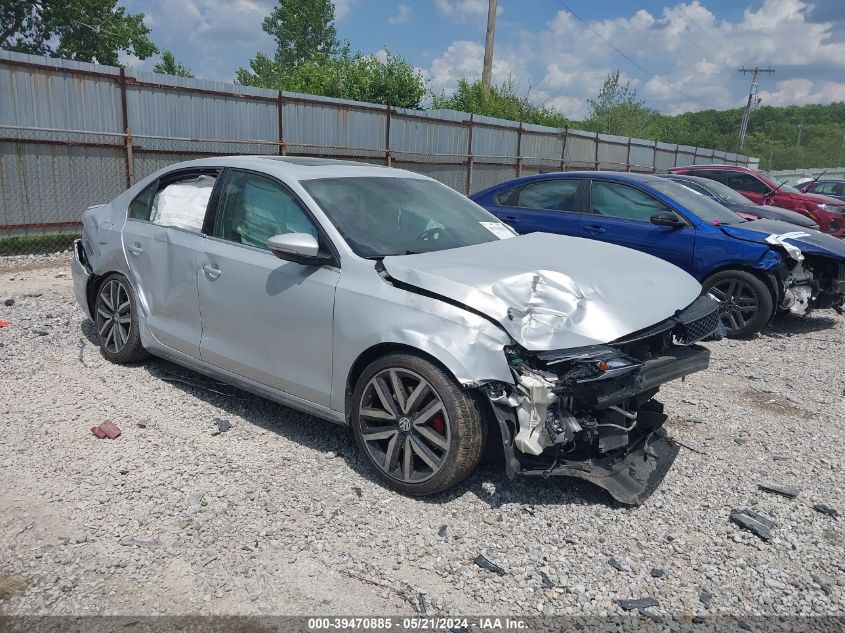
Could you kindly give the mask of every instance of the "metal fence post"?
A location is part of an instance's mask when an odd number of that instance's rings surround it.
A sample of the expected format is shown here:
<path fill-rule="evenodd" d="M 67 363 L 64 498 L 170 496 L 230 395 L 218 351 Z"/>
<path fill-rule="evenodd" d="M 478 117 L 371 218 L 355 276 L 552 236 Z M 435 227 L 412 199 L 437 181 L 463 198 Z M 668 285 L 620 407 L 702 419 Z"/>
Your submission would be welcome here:
<path fill-rule="evenodd" d="M 468 196 L 472 192 L 473 172 L 473 138 L 474 116 L 471 112 L 469 120 L 468 131 L 467 160 L 467 168 L 465 192 Z"/>
<path fill-rule="evenodd" d="M 599 170 L 600 165 L 599 158 L 599 137 L 598 133 L 595 133 L 594 142 L 594 160 L 593 162 L 594 166 L 594 170 Z"/>
<path fill-rule="evenodd" d="M 126 186 L 131 187 L 134 183 L 134 162 L 133 155 L 132 138 L 128 122 L 127 93 L 125 68 L 120 67 L 120 92 L 121 98 L 122 120 L 125 144 Z"/>
<path fill-rule="evenodd" d="M 392 121 L 391 108 L 391 104 L 389 100 L 387 101 L 386 120 L 386 129 L 385 133 L 386 137 L 385 146 L 385 160 L 386 166 L 391 167 L 393 162 L 392 153 L 390 145 L 391 119 Z"/>
<path fill-rule="evenodd" d="M 286 156 L 286 146 L 284 136 L 284 121 L 283 112 L 284 104 L 282 91 L 278 91 L 277 102 L 278 130 L 279 145 L 278 150 L 278 155 L 282 156 Z"/>
<path fill-rule="evenodd" d="M 568 135 L 568 127 L 565 127 L 563 131 L 562 138 L 562 144 L 560 166 L 560 171 L 562 172 L 566 171 L 566 150 Z"/>
<path fill-rule="evenodd" d="M 517 178 L 521 177 L 522 173 L 522 138 L 523 124 L 524 123 L 520 122 L 518 127 L 517 136 L 517 142 L 516 175 Z"/>
<path fill-rule="evenodd" d="M 628 137 L 627 146 L 626 167 L 626 171 L 631 172 L 631 137 Z"/>

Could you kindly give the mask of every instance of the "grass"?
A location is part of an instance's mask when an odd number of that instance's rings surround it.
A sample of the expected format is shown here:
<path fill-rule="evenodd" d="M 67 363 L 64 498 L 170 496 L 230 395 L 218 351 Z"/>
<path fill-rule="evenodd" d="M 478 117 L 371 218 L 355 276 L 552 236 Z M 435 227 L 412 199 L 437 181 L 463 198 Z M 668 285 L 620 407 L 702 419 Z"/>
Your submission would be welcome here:
<path fill-rule="evenodd" d="M 21 255 L 28 255 L 32 254 L 39 255 L 49 254 L 70 249 L 74 240 L 79 238 L 79 234 L 58 234 L 42 236 L 24 236 L 4 238 L 0 238 L 0 256 Z"/>

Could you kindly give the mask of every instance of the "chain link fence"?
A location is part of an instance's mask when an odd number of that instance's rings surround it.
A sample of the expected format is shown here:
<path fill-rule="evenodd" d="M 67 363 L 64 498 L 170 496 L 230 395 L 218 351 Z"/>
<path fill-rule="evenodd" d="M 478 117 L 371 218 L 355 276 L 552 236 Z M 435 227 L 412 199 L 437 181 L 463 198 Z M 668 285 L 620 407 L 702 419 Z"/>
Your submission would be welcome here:
<path fill-rule="evenodd" d="M 80 229 L 80 216 L 87 207 L 108 202 L 138 180 L 172 163 L 201 157 L 260 154 L 340 158 L 396 167 L 428 175 L 463 193 L 471 193 L 512 178 L 544 172 L 589 169 L 611 169 L 650 173 L 678 165 L 712 162 L 745 165 L 755 159 L 712 150 L 567 129 L 550 128 L 452 111 L 421 111 L 239 86 L 0 51 L 0 256 L 52 252 L 67 248 Z"/>

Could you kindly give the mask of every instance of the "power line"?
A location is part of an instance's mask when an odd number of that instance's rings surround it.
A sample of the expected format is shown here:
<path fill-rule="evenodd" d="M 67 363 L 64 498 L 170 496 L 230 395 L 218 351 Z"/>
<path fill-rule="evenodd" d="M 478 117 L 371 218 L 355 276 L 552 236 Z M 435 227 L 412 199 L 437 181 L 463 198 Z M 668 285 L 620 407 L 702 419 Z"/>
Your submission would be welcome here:
<path fill-rule="evenodd" d="M 651 72 L 622 51 L 602 36 L 596 31 L 583 19 L 577 14 L 562 0 L 557 0 L 561 5 L 599 39 L 634 66 L 649 76 L 679 95 L 693 102 L 699 103 L 697 99 L 681 91 Z M 708 108 L 715 109 L 720 109 L 708 103 L 704 103 Z"/>

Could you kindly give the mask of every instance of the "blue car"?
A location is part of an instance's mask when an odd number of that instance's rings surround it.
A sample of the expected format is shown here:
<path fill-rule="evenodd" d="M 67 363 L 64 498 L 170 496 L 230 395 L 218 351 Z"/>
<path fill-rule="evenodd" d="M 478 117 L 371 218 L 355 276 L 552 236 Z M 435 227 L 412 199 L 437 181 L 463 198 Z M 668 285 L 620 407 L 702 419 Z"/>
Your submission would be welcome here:
<path fill-rule="evenodd" d="M 779 310 L 802 314 L 814 308 L 833 308 L 841 313 L 845 294 L 845 242 L 819 232 L 772 219 L 745 220 L 708 197 L 670 180 L 652 175 L 612 172 L 568 172 L 543 174 L 509 181 L 474 194 L 470 197 L 520 233 L 549 232 L 609 242 L 645 252 L 675 264 L 698 279 L 705 290 L 723 301 L 723 322 L 730 337 L 746 337 L 760 331 Z"/>

